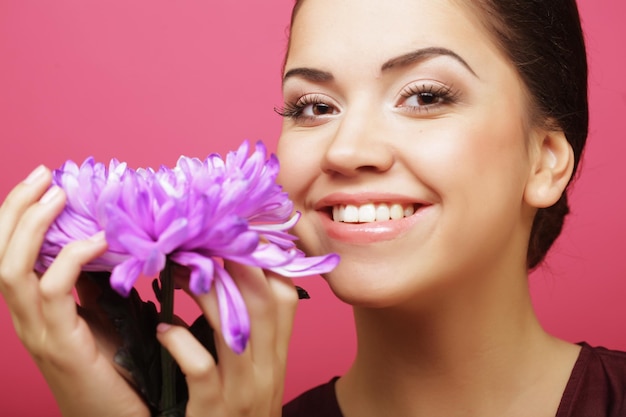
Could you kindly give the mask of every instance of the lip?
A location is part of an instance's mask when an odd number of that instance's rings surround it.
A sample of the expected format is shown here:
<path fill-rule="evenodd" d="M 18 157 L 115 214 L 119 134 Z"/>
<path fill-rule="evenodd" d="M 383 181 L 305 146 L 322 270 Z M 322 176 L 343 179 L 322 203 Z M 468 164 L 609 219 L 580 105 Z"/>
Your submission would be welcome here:
<path fill-rule="evenodd" d="M 325 197 L 316 203 L 314 207 L 320 218 L 321 224 L 329 238 L 346 243 L 357 244 L 367 244 L 392 240 L 402 236 L 415 226 L 428 211 L 432 203 L 402 195 L 391 193 L 363 193 L 357 194 L 335 193 Z M 419 205 L 418 209 L 410 216 L 401 219 L 366 223 L 346 223 L 333 221 L 330 211 L 330 207 L 341 204 L 349 204 L 360 205 L 366 203 L 394 203 Z"/>
<path fill-rule="evenodd" d="M 370 192 L 366 193 L 360 193 L 356 194 L 352 193 L 333 193 L 321 199 L 314 205 L 314 209 L 320 211 L 336 205 L 345 204 L 361 205 L 367 203 L 389 203 L 412 204 L 427 206 L 431 204 L 430 202 L 395 193 L 375 193 Z"/>

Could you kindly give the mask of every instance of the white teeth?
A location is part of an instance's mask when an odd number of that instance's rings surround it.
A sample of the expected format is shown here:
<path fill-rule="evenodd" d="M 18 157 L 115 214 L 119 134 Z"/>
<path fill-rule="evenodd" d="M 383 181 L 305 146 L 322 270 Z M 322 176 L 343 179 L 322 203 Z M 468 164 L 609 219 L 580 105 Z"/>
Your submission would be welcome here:
<path fill-rule="evenodd" d="M 384 204 L 379 204 L 376 209 L 376 220 L 379 221 L 386 221 L 390 219 L 390 214 L 388 205 Z"/>
<path fill-rule="evenodd" d="M 390 217 L 392 220 L 396 220 L 400 219 L 404 217 L 404 212 L 403 207 L 399 204 L 392 204 L 390 208 Z"/>
<path fill-rule="evenodd" d="M 392 204 L 380 203 L 376 204 L 372 203 L 367 203 L 360 206 L 348 204 L 349 205 L 338 205 L 333 207 L 332 212 L 333 220 L 338 222 L 355 223 L 365 223 L 377 221 L 397 220 L 411 215 L 416 211 L 413 205 L 404 206 L 397 203 Z"/>
<path fill-rule="evenodd" d="M 343 217 L 343 221 L 346 222 L 355 223 L 359 221 L 359 210 L 357 206 L 351 205 L 346 205 L 344 209 Z"/>
<path fill-rule="evenodd" d="M 339 221 L 340 218 L 343 218 L 343 215 L 342 210 L 343 206 L 333 206 L 332 211 L 332 217 L 335 221 Z"/>
<path fill-rule="evenodd" d="M 371 204 L 365 204 L 359 207 L 358 212 L 358 218 L 359 222 L 372 222 L 376 220 L 376 209 L 374 205 L 375 204 L 369 203 Z"/>

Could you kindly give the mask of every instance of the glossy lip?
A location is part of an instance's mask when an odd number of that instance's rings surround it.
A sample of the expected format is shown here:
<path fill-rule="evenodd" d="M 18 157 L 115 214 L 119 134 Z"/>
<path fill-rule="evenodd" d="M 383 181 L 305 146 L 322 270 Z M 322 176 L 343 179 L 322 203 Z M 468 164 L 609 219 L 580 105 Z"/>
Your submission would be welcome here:
<path fill-rule="evenodd" d="M 342 242 L 356 244 L 366 244 L 394 239 L 400 237 L 413 227 L 429 210 L 432 203 L 402 195 L 390 193 L 361 193 L 357 194 L 335 193 L 325 197 L 316 203 L 314 207 L 320 217 L 322 226 L 329 237 Z M 332 220 L 331 210 L 333 206 L 343 204 L 361 205 L 366 203 L 399 203 L 404 205 L 411 204 L 418 205 L 417 209 L 413 215 L 401 219 L 366 223 L 352 223 L 336 222 Z"/>

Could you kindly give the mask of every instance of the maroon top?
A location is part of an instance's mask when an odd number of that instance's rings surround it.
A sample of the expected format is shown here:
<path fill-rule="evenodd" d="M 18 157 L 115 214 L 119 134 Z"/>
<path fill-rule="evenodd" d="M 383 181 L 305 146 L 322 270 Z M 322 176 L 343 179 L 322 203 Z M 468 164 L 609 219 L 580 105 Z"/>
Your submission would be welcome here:
<path fill-rule="evenodd" d="M 560 402 L 556 417 L 626 417 L 626 352 L 615 351 L 600 347 L 592 347 L 583 342 L 581 351 L 573 369 Z M 335 395 L 335 384 L 337 376 L 327 383 L 318 386 L 306 392 L 290 402 L 283 407 L 283 417 L 343 417 Z"/>

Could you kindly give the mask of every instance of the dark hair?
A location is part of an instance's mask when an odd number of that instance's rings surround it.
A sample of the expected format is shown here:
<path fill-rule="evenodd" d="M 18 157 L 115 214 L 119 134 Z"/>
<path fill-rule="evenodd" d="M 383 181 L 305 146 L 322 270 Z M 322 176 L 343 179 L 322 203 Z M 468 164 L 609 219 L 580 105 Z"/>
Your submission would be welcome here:
<path fill-rule="evenodd" d="M 587 61 L 585 44 L 576 0 L 462 0 L 463 4 L 475 9 L 478 15 L 496 43 L 515 66 L 530 95 L 533 122 L 549 128 L 562 130 L 574 152 L 574 173 L 576 173 L 583 151 L 588 133 Z M 527 256 L 527 265 L 529 269 L 536 267 L 543 259 L 561 231 L 569 209 L 567 190 L 552 207 L 538 209 L 532 226 Z M 304 0 L 296 0 L 291 17 L 291 25 Z"/>

